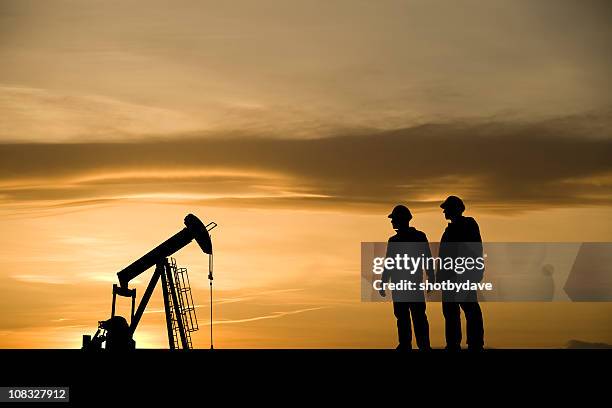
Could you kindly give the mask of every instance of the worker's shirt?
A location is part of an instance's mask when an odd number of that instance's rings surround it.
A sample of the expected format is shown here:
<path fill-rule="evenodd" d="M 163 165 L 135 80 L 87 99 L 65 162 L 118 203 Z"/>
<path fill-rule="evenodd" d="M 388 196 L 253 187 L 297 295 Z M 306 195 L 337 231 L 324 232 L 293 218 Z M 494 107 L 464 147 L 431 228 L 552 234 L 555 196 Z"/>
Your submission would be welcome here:
<path fill-rule="evenodd" d="M 401 229 L 393 236 L 389 238 L 387 248 L 386 257 L 395 259 L 398 254 L 402 259 L 402 266 L 405 266 L 403 260 L 405 255 L 409 258 L 415 259 L 420 258 L 424 260 L 431 257 L 431 253 L 426 234 L 412 227 L 409 227 L 405 229 Z M 406 281 L 413 282 L 417 285 L 423 282 L 423 270 L 427 268 L 422 260 L 419 268 L 403 269 L 394 268 L 390 269 L 385 268 L 381 278 L 383 282 L 396 282 Z M 412 293 L 400 293 L 397 291 L 393 291 L 393 299 L 396 301 L 424 301 L 423 290 L 416 290 Z M 434 269 L 427 270 L 428 279 L 431 283 L 435 281 Z"/>
<path fill-rule="evenodd" d="M 439 255 L 443 262 L 445 258 L 453 258 L 456 266 L 458 258 L 477 258 L 483 256 L 483 252 L 482 241 L 478 224 L 472 217 L 461 217 L 454 222 L 449 223 L 441 237 Z M 458 281 L 462 281 L 469 280 L 478 282 L 482 280 L 484 269 L 480 269 L 476 268 L 469 272 L 457 273 L 456 268 L 445 268 L 443 267 L 438 270 L 437 281 L 440 282 L 445 280 Z"/>

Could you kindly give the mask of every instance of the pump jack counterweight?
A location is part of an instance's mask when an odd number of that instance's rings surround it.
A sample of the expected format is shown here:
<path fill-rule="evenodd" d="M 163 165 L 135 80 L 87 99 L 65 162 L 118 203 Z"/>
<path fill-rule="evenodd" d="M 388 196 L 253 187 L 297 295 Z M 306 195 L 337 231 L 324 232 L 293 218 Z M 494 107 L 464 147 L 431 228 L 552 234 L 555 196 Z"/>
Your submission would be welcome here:
<path fill-rule="evenodd" d="M 179 268 L 170 256 L 195 239 L 203 252 L 209 255 L 209 276 L 211 292 L 211 349 L 212 347 L 212 244 L 209 232 L 218 225 L 214 222 L 204 225 L 194 214 L 188 214 L 184 221 L 186 227 L 128 266 L 118 273 L 119 285 L 113 284 L 113 297 L 110 319 L 99 322 L 98 330 L 93 337 L 87 335 L 83 335 L 83 350 L 101 350 L 103 342 L 106 350 L 129 350 L 135 348 L 134 334 L 157 284 L 161 280 L 169 348 L 174 349 L 192 349 L 191 333 L 199 329 L 186 268 Z M 154 265 L 154 272 L 136 310 L 135 307 L 136 289 L 128 289 L 128 283 Z M 131 297 L 131 308 L 130 323 L 123 317 L 116 314 L 116 296 Z"/>

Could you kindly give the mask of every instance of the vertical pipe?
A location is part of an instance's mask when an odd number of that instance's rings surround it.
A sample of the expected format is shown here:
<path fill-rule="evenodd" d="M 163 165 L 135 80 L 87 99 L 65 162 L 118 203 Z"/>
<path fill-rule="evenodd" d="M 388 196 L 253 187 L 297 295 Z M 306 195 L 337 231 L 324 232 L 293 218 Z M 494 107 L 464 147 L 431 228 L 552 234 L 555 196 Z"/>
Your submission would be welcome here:
<path fill-rule="evenodd" d="M 116 297 L 116 292 L 117 286 L 116 284 L 113 284 L 113 296 L 112 305 L 111 318 L 115 316 Z"/>
<path fill-rule="evenodd" d="M 210 282 L 210 331 L 210 350 L 214 349 L 213 342 L 213 295 L 212 291 L 213 287 L 212 288 L 213 283 L 211 279 Z"/>
<path fill-rule="evenodd" d="M 134 287 L 131 301 L 132 299 L 131 306 L 131 318 L 130 322 L 132 322 L 134 320 L 135 304 L 136 294 L 136 290 Z"/>

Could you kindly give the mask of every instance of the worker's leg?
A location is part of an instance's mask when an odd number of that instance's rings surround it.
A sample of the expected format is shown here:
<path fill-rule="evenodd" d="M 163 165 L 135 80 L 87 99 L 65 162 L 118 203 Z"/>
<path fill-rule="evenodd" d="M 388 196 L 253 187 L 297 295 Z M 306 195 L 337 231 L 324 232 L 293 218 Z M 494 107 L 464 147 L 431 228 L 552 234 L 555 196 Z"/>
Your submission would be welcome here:
<path fill-rule="evenodd" d="M 412 349 L 412 336 L 410 316 L 410 312 L 409 303 L 405 302 L 393 302 L 394 313 L 397 320 L 398 336 L 399 342 L 398 349 Z"/>
<path fill-rule="evenodd" d="M 411 302 L 410 306 L 412 321 L 417 345 L 420 350 L 430 350 L 429 327 L 428 320 L 426 314 L 426 302 Z"/>
<path fill-rule="evenodd" d="M 461 331 L 460 308 L 459 304 L 455 302 L 442 302 L 442 308 L 445 321 L 446 350 L 460 350 L 460 346 L 462 335 Z"/>
<path fill-rule="evenodd" d="M 478 302 L 464 302 L 460 304 L 464 312 L 466 320 L 467 344 L 469 350 L 481 350 L 484 345 L 484 332 L 482 312 Z"/>

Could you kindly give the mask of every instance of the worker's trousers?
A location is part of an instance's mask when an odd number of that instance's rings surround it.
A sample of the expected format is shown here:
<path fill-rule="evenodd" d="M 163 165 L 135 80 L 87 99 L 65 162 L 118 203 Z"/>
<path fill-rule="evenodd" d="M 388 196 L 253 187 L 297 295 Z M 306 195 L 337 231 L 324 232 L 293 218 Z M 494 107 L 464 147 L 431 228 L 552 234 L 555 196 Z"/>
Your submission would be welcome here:
<path fill-rule="evenodd" d="M 468 349 L 478 350 L 483 348 L 484 342 L 484 332 L 482 312 L 478 302 L 474 301 L 470 302 L 443 302 L 442 305 L 443 314 L 445 319 L 445 333 L 447 349 L 452 350 L 459 350 L 462 338 L 460 308 L 464 311 L 466 322 L 467 341 Z"/>
<path fill-rule="evenodd" d="M 426 302 L 393 302 L 394 312 L 397 322 L 399 345 L 400 349 L 412 349 L 412 327 L 414 327 L 414 332 L 418 348 L 422 350 L 430 350 L 429 326 L 426 314 Z"/>

